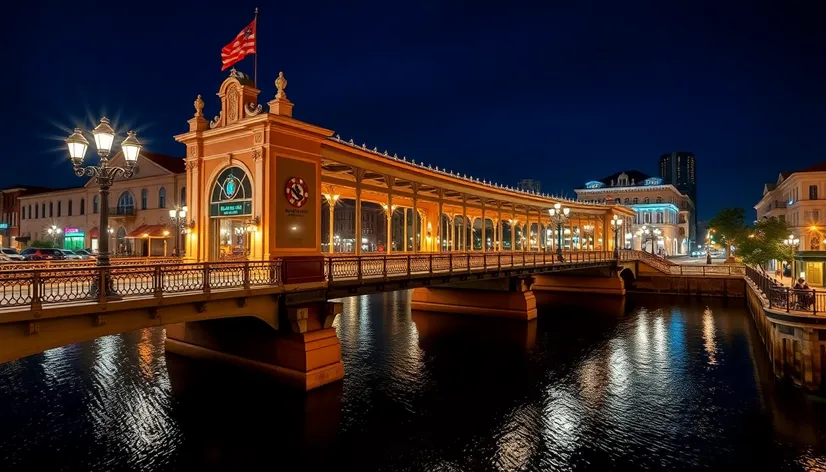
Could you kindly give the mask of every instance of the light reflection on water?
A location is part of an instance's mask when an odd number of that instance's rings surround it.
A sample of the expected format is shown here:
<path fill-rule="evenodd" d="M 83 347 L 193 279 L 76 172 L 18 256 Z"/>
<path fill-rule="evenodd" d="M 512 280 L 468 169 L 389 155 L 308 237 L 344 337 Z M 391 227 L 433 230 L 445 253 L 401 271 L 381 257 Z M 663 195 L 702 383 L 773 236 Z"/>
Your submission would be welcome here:
<path fill-rule="evenodd" d="M 824 467 L 825 402 L 773 381 L 759 337 L 741 303 L 674 298 L 616 299 L 540 295 L 540 319 L 527 323 L 410 312 L 406 292 L 343 299 L 345 313 L 333 323 L 341 340 L 345 382 L 305 395 L 285 390 L 265 376 L 163 354 L 163 329 L 150 329 L 52 350 L 0 366 L 0 470 L 243 470 L 336 467 L 349 470 L 439 470 L 678 470 L 728 467 L 733 464 L 758 470 L 818 470 Z"/>

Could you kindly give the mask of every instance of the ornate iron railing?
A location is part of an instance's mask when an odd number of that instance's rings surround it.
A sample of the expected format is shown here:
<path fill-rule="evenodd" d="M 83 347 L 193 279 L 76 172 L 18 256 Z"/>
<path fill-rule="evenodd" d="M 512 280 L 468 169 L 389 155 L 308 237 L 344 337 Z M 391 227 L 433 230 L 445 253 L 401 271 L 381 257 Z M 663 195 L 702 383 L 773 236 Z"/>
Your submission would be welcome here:
<path fill-rule="evenodd" d="M 768 305 L 768 308 L 780 310 L 789 313 L 803 313 L 811 315 L 826 315 L 826 292 L 819 291 L 812 289 L 796 289 L 784 286 L 776 280 L 771 278 L 762 271 L 746 266 L 744 270 L 745 275 L 762 293 L 764 300 L 764 305 Z"/>
<path fill-rule="evenodd" d="M 39 310 L 44 306 L 70 302 L 89 301 L 111 301 L 113 293 L 116 299 L 161 297 L 185 293 L 209 293 L 213 291 L 284 285 L 281 276 L 282 260 L 185 263 L 173 263 L 118 264 L 103 268 L 82 261 L 61 263 L 50 262 L 15 265 L 17 270 L 0 270 L 0 308 L 26 306 Z M 397 277 L 410 277 L 432 274 L 450 274 L 509 269 L 556 266 L 576 266 L 584 263 L 613 262 L 613 253 L 605 251 L 576 251 L 564 253 L 562 262 L 553 252 L 456 253 L 432 253 L 325 257 L 325 280 L 330 283 Z"/>

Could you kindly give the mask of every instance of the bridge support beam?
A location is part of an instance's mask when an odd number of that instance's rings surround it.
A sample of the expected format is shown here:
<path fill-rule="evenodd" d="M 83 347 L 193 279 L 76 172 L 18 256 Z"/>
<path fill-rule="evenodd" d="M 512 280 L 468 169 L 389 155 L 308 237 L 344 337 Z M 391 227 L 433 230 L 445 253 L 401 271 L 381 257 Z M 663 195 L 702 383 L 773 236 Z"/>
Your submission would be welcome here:
<path fill-rule="evenodd" d="M 586 270 L 579 274 L 539 274 L 535 276 L 532 290 L 539 291 L 617 295 L 621 296 L 626 294 L 625 281 L 612 269 L 605 268 L 597 270 Z"/>
<path fill-rule="evenodd" d="M 413 290 L 411 301 L 411 310 L 483 316 L 512 319 L 524 321 L 535 319 L 537 315 L 536 300 L 530 288 L 530 279 L 511 278 L 458 284 L 449 284 L 436 287 L 417 288 Z"/>
<path fill-rule="evenodd" d="M 335 316 L 341 309 L 341 304 L 321 302 L 286 308 L 278 332 L 256 319 L 240 318 L 181 323 L 167 326 L 166 350 L 175 354 L 202 359 L 226 362 L 267 372 L 293 388 L 308 391 L 342 379 L 344 374 L 339 341 L 332 323 Z"/>

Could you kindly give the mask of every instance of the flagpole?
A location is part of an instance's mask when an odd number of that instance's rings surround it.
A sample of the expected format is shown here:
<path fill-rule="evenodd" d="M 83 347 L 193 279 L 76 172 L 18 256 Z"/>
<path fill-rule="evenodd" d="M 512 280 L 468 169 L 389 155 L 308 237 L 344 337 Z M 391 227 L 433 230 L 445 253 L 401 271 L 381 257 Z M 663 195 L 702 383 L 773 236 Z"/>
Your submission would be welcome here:
<path fill-rule="evenodd" d="M 255 30 L 256 28 L 255 35 L 255 45 L 254 66 L 254 86 L 257 90 L 257 68 L 258 61 L 257 63 L 258 53 L 258 23 L 258 6 L 255 9 Z"/>

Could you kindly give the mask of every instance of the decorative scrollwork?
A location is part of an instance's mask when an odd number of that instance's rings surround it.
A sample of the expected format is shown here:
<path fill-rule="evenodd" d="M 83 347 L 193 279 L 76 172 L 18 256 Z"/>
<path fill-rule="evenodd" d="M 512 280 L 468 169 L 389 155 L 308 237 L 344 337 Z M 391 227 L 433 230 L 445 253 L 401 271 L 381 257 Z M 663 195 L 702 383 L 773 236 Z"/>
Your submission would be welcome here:
<path fill-rule="evenodd" d="M 258 104 L 256 107 L 256 105 L 252 103 L 249 103 L 244 106 L 245 116 L 250 117 L 258 115 L 262 110 L 262 105 Z"/>
<path fill-rule="evenodd" d="M 223 113 L 223 111 L 222 110 L 219 114 L 214 117 L 214 119 L 209 122 L 209 125 L 210 129 L 214 129 L 219 127 L 220 125 L 221 117 Z"/>

